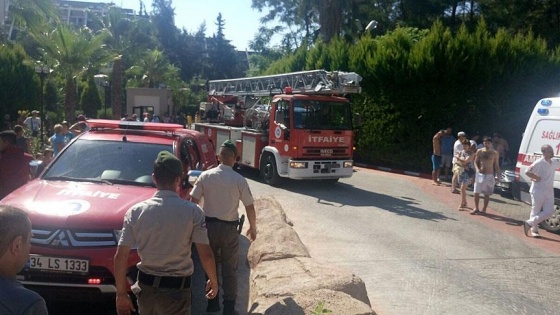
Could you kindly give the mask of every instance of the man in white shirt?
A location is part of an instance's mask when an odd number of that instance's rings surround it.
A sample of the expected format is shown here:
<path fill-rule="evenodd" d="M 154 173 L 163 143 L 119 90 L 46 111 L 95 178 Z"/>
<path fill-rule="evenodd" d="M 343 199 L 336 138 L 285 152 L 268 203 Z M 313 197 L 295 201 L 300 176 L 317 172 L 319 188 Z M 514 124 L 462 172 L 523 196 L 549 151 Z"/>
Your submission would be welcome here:
<path fill-rule="evenodd" d="M 39 135 L 41 128 L 41 118 L 37 116 L 39 115 L 39 111 L 35 110 L 32 111 L 32 116 L 26 118 L 24 122 L 32 133 L 32 137 L 36 137 Z"/>
<path fill-rule="evenodd" d="M 458 138 L 455 142 L 453 148 L 453 156 L 452 164 L 453 166 L 456 162 L 456 158 L 459 153 L 463 150 L 463 146 L 462 141 L 467 138 L 466 137 L 466 133 L 462 131 L 457 133 L 457 138 Z M 453 174 L 451 188 L 451 192 L 455 194 L 459 194 L 460 193 L 458 189 L 456 188 L 459 174 L 454 173 Z"/>
<path fill-rule="evenodd" d="M 530 216 L 528 220 L 524 222 L 524 232 L 527 237 L 530 229 L 532 236 L 536 238 L 540 237 L 538 228 L 538 224 L 547 219 L 554 213 L 554 180 L 555 170 L 560 167 L 560 159 L 554 157 L 554 149 L 549 145 L 542 145 L 541 150 L 543 156 L 531 164 L 525 173 L 532 181 L 530 191 L 532 204 Z"/>

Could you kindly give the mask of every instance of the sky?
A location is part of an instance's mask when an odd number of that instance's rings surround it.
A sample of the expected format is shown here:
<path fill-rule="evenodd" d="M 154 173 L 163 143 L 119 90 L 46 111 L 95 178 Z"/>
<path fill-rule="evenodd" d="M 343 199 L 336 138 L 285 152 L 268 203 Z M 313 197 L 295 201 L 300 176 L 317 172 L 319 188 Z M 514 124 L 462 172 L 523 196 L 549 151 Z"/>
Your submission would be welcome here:
<path fill-rule="evenodd" d="M 259 18 L 265 14 L 251 8 L 251 0 L 173 0 L 172 5 L 175 9 L 175 25 L 180 29 L 184 28 L 190 33 L 195 33 L 203 22 L 206 22 L 206 36 L 210 37 L 217 32 L 217 28 L 215 24 L 218 14 L 222 12 L 222 16 L 225 21 L 225 28 L 224 32 L 226 39 L 230 40 L 232 45 L 239 50 L 243 50 L 248 49 L 248 42 L 253 39 L 254 35 L 260 26 Z M 96 0 L 105 3 L 113 2 L 118 6 L 139 12 L 139 0 Z M 152 12 L 152 0 L 143 0 L 148 12 Z"/>

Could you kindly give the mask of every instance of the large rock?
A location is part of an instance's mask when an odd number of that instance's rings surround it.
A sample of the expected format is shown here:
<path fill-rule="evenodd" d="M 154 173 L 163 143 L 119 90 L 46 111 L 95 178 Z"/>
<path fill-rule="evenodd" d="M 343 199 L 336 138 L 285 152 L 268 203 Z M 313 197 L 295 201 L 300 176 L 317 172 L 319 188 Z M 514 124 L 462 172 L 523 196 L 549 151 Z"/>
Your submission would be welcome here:
<path fill-rule="evenodd" d="M 274 260 L 296 257 L 309 257 L 309 253 L 297 234 L 289 224 L 285 214 L 281 207 L 276 200 L 267 198 L 268 199 L 258 199 L 255 204 L 257 211 L 257 238 L 251 245 L 249 249 L 247 258 L 251 268 L 255 268 L 260 262 Z"/>
<path fill-rule="evenodd" d="M 324 310 L 329 310 L 333 314 L 375 314 L 371 309 L 365 285 L 361 279 L 348 271 L 329 264 L 320 263 L 310 257 L 308 252 L 296 232 L 292 229 L 291 224 L 281 206 L 272 198 L 265 198 L 256 200 L 258 236 L 249 248 L 248 259 L 251 268 L 250 285 L 250 303 L 249 314 L 255 314 L 280 315 L 317 314 Z"/>
<path fill-rule="evenodd" d="M 251 272 L 251 300 L 257 300 L 258 296 L 271 297 L 287 297 L 302 292 L 312 292 L 323 289 L 327 289 L 342 292 L 359 301 L 368 305 L 370 304 L 365 285 L 361 279 L 355 275 L 344 269 L 331 265 L 322 264 L 311 258 L 298 257 L 279 260 L 262 262 Z"/>

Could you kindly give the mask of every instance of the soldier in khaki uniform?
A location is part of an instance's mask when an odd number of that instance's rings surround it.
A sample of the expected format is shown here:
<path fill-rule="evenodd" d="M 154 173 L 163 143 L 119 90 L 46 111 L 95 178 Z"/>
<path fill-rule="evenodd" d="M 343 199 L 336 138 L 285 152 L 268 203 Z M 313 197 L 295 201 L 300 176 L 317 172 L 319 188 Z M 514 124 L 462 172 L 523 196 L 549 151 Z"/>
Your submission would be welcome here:
<path fill-rule="evenodd" d="M 256 237 L 256 218 L 253 198 L 246 179 L 232 169 L 237 157 L 237 149 L 231 141 L 227 140 L 221 146 L 219 156 L 221 163 L 218 167 L 203 172 L 196 182 L 191 192 L 192 200 L 198 204 L 204 196 L 203 208 L 205 213 L 210 245 L 218 263 L 220 263 L 222 280 L 224 315 L 234 314 L 235 302 L 237 295 L 237 274 L 239 258 L 239 238 L 238 231 L 239 217 L 238 210 L 240 201 L 244 204 L 250 226 L 246 234 L 252 242 Z M 208 301 L 207 312 L 215 312 L 220 310 L 219 297 Z"/>
<path fill-rule="evenodd" d="M 136 245 L 141 260 L 137 266 L 139 270 L 137 282 L 131 287 L 138 299 L 139 311 L 140 315 L 151 314 L 190 314 L 191 304 L 191 296 L 190 281 L 194 269 L 191 254 L 191 243 L 195 244 L 208 277 L 206 297 L 210 299 L 217 296 L 218 286 L 214 257 L 209 244 L 203 211 L 196 205 L 179 197 L 176 191 L 182 180 L 182 163 L 174 155 L 167 151 L 162 151 L 158 155 L 154 165 L 153 179 L 158 189 L 153 197 L 130 208 L 125 215 L 122 232 L 114 259 L 115 278 L 117 289 L 116 304 L 118 314 L 129 314 L 135 309 L 127 292 L 128 288 L 126 277 L 128 256 L 132 245 Z"/>

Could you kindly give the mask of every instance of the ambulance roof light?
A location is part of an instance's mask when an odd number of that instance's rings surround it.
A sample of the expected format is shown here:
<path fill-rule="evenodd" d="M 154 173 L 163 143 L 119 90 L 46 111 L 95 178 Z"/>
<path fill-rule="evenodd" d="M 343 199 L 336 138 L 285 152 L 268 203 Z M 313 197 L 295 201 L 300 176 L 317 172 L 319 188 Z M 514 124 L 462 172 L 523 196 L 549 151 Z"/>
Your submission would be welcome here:
<path fill-rule="evenodd" d="M 542 106 L 548 106 L 552 105 L 552 101 L 549 99 L 542 99 L 544 100 L 540 100 L 542 101 L 540 102 Z"/>
<path fill-rule="evenodd" d="M 546 108 L 539 108 L 537 111 L 538 114 L 542 116 L 545 116 L 549 114 L 549 110 Z"/>

